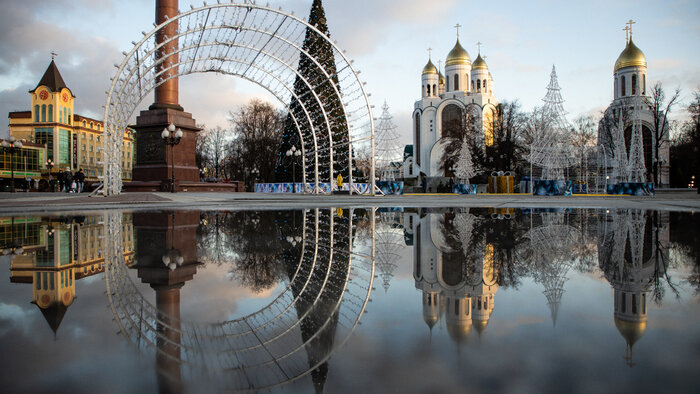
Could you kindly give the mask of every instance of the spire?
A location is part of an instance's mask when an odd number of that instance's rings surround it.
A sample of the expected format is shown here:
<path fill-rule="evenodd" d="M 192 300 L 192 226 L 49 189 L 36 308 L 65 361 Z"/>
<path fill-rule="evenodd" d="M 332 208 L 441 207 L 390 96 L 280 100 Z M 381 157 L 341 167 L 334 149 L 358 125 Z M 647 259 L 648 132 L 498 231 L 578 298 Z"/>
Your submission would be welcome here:
<path fill-rule="evenodd" d="M 58 92 L 62 89 L 67 87 L 53 59 L 53 52 L 52 55 L 52 59 L 49 65 L 37 86 L 29 93 L 33 93 L 38 87 L 42 85 L 46 86 L 53 92 Z"/>
<path fill-rule="evenodd" d="M 39 308 L 42 314 L 56 336 L 57 331 L 68 308 L 61 303 L 57 302 L 58 303 L 54 303 L 45 309 Z"/>

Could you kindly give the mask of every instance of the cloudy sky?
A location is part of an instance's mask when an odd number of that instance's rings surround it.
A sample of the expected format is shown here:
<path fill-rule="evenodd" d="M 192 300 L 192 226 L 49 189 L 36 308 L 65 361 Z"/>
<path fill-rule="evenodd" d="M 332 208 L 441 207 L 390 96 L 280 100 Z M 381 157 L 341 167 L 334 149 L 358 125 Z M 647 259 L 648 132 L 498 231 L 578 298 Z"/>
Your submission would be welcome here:
<path fill-rule="evenodd" d="M 427 47 L 433 48 L 433 61 L 443 60 L 455 43 L 455 24 L 461 23 L 460 40 L 473 59 L 477 56 L 476 41 L 484 43 L 482 50 L 494 79 L 495 92 L 500 101 L 519 99 L 526 111 L 542 103 L 552 66 L 556 64 L 566 108 L 571 118 L 582 113 L 597 113 L 611 101 L 613 64 L 626 44 L 623 28 L 630 18 L 634 20 L 634 40 L 647 56 L 649 82 L 660 81 L 668 88 L 682 87 L 684 104 L 700 86 L 700 53 L 697 49 L 700 32 L 700 2 L 689 0 L 654 1 L 642 0 L 567 2 L 548 0 L 526 2 L 508 1 L 492 3 L 458 0 L 325 0 L 324 5 L 331 35 L 355 62 L 378 110 L 385 99 L 406 142 L 410 140 L 410 114 L 415 100 L 420 94 L 420 73 L 428 58 Z M 110 77 L 116 73 L 112 64 L 122 62 L 121 52 L 132 48 L 131 41 L 140 39 L 142 31 L 151 31 L 154 17 L 154 0 L 1 0 L 3 8 L 0 17 L 0 112 L 30 109 L 28 90 L 34 89 L 50 60 L 52 51 L 57 52 L 56 62 L 66 82 L 77 97 L 76 113 L 101 119 Z M 226 126 L 226 114 L 255 96 L 269 99 L 260 88 L 236 78 L 219 75 L 189 76 L 181 80 L 181 103 L 201 124 Z M 311 0 L 275 1 L 269 3 L 304 16 L 308 16 Z M 202 3 L 180 0 L 181 10 Z M 2 128 L 0 136 L 7 135 L 7 128 Z M 677 116 L 683 115 L 679 106 Z"/>

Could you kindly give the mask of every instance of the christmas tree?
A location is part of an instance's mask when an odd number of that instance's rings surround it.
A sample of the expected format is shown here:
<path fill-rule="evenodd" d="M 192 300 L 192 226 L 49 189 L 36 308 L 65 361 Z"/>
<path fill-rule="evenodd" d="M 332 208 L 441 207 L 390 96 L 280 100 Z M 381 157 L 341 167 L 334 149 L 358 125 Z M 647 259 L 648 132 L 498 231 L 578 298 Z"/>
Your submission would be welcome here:
<path fill-rule="evenodd" d="M 476 175 L 472 159 L 471 150 L 466 136 L 465 136 L 460 148 L 459 155 L 455 164 L 454 167 L 455 176 L 460 179 L 461 182 L 465 184 L 469 184 L 469 179 Z"/>
<path fill-rule="evenodd" d="M 382 113 L 378 120 L 378 124 L 375 130 L 376 152 L 375 163 L 380 177 L 386 180 L 394 180 L 390 176 L 391 172 L 387 171 L 392 163 L 402 161 L 402 150 L 399 141 L 399 135 L 397 131 L 397 126 L 394 124 L 392 115 L 389 112 L 389 105 L 385 102 L 382 108 Z"/>
<path fill-rule="evenodd" d="M 293 145 L 298 149 L 303 149 L 306 154 L 306 163 L 307 182 L 312 182 L 315 168 L 314 154 L 319 153 L 319 181 L 326 182 L 340 174 L 347 180 L 349 164 L 348 148 L 349 136 L 345 114 L 339 95 L 339 86 L 333 50 L 330 42 L 313 29 L 307 28 L 298 67 L 298 73 L 294 85 L 294 95 L 289 106 L 290 112 L 286 120 L 275 170 L 277 182 L 292 182 L 292 164 L 301 165 L 301 157 L 287 157 L 286 153 Z M 324 35 L 330 37 L 321 0 L 313 0 L 308 22 Z M 311 142 L 314 129 L 316 134 L 317 152 Z M 333 174 L 330 174 L 330 168 L 325 165 L 331 161 L 332 150 Z M 301 181 L 301 174 L 297 174 L 297 182 Z"/>

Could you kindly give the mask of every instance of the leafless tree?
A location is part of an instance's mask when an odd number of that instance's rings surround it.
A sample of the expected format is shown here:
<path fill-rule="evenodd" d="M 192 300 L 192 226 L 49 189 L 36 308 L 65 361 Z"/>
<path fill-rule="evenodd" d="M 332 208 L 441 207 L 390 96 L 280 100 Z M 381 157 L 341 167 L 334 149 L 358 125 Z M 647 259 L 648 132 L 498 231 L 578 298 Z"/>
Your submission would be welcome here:
<path fill-rule="evenodd" d="M 652 128 L 652 134 L 654 146 L 653 171 L 653 179 L 655 184 L 659 185 L 659 177 L 660 149 L 669 143 L 669 138 L 671 126 L 668 117 L 674 105 L 678 103 L 680 96 L 680 88 L 676 88 L 674 92 L 667 98 L 665 91 L 661 82 L 656 82 L 651 90 L 651 94 L 646 102 L 646 104 L 651 112 L 653 121 Z"/>
<path fill-rule="evenodd" d="M 574 119 L 572 133 L 571 132 L 572 145 L 577 149 L 579 165 L 579 178 L 582 179 L 585 169 L 587 154 L 587 148 L 595 145 L 596 139 L 596 132 L 595 128 L 596 122 L 595 118 L 591 115 L 581 115 Z"/>
<path fill-rule="evenodd" d="M 223 176 L 224 162 L 228 149 L 228 144 L 231 139 L 231 132 L 218 126 L 213 128 L 205 128 L 197 135 L 196 148 L 197 152 L 201 155 L 200 169 L 208 169 L 207 173 L 217 178 Z"/>

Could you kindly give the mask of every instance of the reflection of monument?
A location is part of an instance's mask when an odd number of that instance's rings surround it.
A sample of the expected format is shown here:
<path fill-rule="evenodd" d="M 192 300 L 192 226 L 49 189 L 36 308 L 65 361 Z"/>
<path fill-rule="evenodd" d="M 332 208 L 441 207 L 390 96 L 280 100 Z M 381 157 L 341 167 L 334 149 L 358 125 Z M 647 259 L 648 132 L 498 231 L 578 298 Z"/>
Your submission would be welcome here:
<path fill-rule="evenodd" d="M 12 256 L 10 270 L 12 283 L 32 283 L 33 296 L 32 301 L 39 308 L 50 327 L 56 333 L 69 306 L 74 302 L 76 295 L 75 281 L 104 271 L 104 260 L 102 253 L 102 226 L 95 217 L 79 217 L 62 219 L 31 217 L 13 218 L 10 227 L 5 224 L 10 220 L 0 219 L 0 237 L 12 233 L 18 235 L 13 238 L 22 244 L 23 254 Z M 130 219 L 124 222 L 122 245 L 127 264 L 131 259 L 133 243 Z"/>
<path fill-rule="evenodd" d="M 632 355 L 633 345 L 645 334 L 647 323 L 647 305 L 650 292 L 657 290 L 653 288 L 658 279 L 665 271 L 668 251 L 663 242 L 668 240 L 668 232 L 658 223 L 653 223 L 653 215 L 639 210 L 623 210 L 610 215 L 605 215 L 599 225 L 599 266 L 614 289 L 614 319 L 616 327 L 627 343 L 626 358 L 629 366 L 634 366 Z"/>
<path fill-rule="evenodd" d="M 171 212 L 141 213 L 134 219 L 134 228 L 136 229 L 137 245 L 147 245 L 147 247 L 137 248 L 136 255 L 138 277 L 156 291 L 157 322 L 156 331 L 158 335 L 156 343 L 157 349 L 156 360 L 159 388 L 160 392 L 181 392 L 182 382 L 180 365 L 182 361 L 181 348 L 180 299 L 180 290 L 186 282 L 194 278 L 197 268 L 196 232 L 199 224 L 200 214 L 196 212 Z"/>
<path fill-rule="evenodd" d="M 481 335 L 485 330 L 494 308 L 494 296 L 499 287 L 497 269 L 495 265 L 495 248 L 493 244 L 480 242 L 474 245 L 470 236 L 471 230 L 464 227 L 473 222 L 473 215 L 467 212 L 440 212 L 428 214 L 422 217 L 413 213 L 407 213 L 408 217 L 403 222 L 412 225 L 414 252 L 414 276 L 416 288 L 423 292 L 423 317 L 430 330 L 444 315 L 448 334 L 457 343 L 466 342 L 472 327 Z"/>

